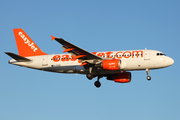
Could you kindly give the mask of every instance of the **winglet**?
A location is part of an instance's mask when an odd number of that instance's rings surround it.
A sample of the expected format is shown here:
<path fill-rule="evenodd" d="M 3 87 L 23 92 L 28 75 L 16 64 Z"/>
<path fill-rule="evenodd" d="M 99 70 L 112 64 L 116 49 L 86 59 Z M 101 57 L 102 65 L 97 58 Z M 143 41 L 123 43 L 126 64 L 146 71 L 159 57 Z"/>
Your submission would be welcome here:
<path fill-rule="evenodd" d="M 53 41 L 56 37 L 55 37 L 51 35 L 50 35 L 52 38 Z"/>

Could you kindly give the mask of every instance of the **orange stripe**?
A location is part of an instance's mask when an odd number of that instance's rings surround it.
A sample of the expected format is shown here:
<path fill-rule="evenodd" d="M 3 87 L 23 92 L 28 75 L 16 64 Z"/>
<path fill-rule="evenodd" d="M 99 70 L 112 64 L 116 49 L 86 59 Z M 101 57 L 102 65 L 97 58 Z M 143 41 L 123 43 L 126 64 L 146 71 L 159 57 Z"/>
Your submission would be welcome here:
<path fill-rule="evenodd" d="M 88 55 L 80 55 L 73 58 L 75 58 L 76 59 L 87 56 Z"/>
<path fill-rule="evenodd" d="M 83 66 L 88 64 L 89 63 L 85 62 L 80 65 L 81 66 Z"/>
<path fill-rule="evenodd" d="M 68 52 L 74 50 L 76 48 L 68 48 L 70 49 L 66 49 L 62 52 Z"/>

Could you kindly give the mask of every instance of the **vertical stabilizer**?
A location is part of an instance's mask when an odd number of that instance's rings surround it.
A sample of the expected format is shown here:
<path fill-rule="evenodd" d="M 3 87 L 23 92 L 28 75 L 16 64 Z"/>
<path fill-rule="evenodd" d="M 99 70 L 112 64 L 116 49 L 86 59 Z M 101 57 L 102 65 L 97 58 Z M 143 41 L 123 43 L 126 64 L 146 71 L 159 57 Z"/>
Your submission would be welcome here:
<path fill-rule="evenodd" d="M 20 28 L 18 29 L 13 29 L 14 33 L 17 46 L 18 50 L 20 56 L 25 57 L 33 56 L 44 55 L 48 55 L 42 51 L 33 41 L 24 31 L 24 30 Z"/>

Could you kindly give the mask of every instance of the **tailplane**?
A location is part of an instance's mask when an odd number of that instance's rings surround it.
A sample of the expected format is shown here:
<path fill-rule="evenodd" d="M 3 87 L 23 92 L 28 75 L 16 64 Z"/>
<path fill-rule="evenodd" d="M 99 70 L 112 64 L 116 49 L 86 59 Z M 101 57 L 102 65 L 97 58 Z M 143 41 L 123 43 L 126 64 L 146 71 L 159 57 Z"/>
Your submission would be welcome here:
<path fill-rule="evenodd" d="M 5 52 L 5 53 L 16 60 L 16 61 L 21 62 L 27 62 L 32 61 L 30 59 L 23 57 L 13 53 L 9 52 Z"/>
<path fill-rule="evenodd" d="M 18 29 L 13 29 L 14 33 L 17 46 L 18 50 L 20 56 L 25 57 L 35 56 L 42 55 L 48 55 L 42 51 L 33 41 L 24 31 L 24 30 L 20 28 Z"/>

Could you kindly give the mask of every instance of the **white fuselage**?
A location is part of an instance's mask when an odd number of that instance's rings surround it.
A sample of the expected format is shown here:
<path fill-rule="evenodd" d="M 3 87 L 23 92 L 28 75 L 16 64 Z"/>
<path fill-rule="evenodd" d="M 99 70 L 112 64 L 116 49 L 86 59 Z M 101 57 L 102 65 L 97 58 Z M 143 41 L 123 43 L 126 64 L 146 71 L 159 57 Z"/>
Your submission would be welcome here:
<path fill-rule="evenodd" d="M 121 59 L 122 69 L 117 71 L 106 70 L 100 69 L 93 70 L 92 72 L 99 74 L 111 74 L 116 73 L 120 71 L 142 70 L 151 69 L 155 69 L 167 67 L 173 64 L 174 60 L 173 59 L 169 57 L 164 55 L 162 52 L 154 50 L 130 50 L 126 51 L 120 51 L 100 52 L 93 52 L 93 54 L 95 54 L 100 57 L 104 59 Z M 28 62 L 17 62 L 17 61 L 13 59 L 8 62 L 15 65 L 17 65 L 32 68 L 46 71 L 62 73 L 74 73 L 87 74 L 88 72 L 88 68 L 87 70 L 84 66 L 80 66 L 82 62 L 77 59 L 75 60 L 71 54 L 54 54 L 52 55 L 47 55 L 39 56 L 27 57 L 32 61 Z"/>

